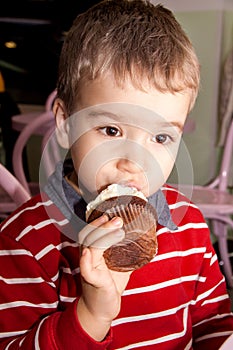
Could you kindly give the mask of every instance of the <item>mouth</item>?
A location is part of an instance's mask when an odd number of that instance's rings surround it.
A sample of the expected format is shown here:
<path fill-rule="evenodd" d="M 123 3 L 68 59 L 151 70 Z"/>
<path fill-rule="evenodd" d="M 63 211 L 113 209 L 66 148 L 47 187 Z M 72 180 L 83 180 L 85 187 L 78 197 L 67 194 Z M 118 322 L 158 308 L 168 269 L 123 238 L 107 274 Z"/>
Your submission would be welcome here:
<path fill-rule="evenodd" d="M 101 187 L 98 192 L 99 193 L 106 189 L 109 186 L 113 184 L 116 184 L 126 187 L 136 188 L 137 191 L 142 191 L 142 186 L 141 186 L 137 183 L 133 181 L 123 180 L 119 180 L 121 181 L 117 181 L 109 183 Z"/>
<path fill-rule="evenodd" d="M 118 184 L 125 187 L 129 187 L 133 188 L 131 187 L 138 189 L 136 190 L 140 191 L 142 190 L 142 186 L 139 186 L 136 182 L 132 181 L 119 181 Z"/>

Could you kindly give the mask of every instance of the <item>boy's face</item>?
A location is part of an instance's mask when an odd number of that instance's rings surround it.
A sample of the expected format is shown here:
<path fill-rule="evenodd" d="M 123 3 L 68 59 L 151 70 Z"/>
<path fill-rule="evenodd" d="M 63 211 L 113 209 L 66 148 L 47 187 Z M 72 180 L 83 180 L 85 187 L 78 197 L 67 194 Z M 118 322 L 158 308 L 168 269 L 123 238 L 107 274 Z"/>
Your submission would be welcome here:
<path fill-rule="evenodd" d="M 117 183 L 135 187 L 143 192 L 147 197 L 159 189 L 167 179 L 173 167 L 177 153 L 184 123 L 190 106 L 190 92 L 173 94 L 169 93 L 162 93 L 153 88 L 148 88 L 145 92 L 135 88 L 131 82 L 125 82 L 122 88 L 116 85 L 113 78 L 109 76 L 92 82 L 82 88 L 77 113 L 68 118 L 69 130 L 69 138 L 71 153 L 78 179 L 78 185 L 84 193 L 84 198 L 88 201 L 110 184 Z M 59 111 L 56 117 L 59 118 Z"/>

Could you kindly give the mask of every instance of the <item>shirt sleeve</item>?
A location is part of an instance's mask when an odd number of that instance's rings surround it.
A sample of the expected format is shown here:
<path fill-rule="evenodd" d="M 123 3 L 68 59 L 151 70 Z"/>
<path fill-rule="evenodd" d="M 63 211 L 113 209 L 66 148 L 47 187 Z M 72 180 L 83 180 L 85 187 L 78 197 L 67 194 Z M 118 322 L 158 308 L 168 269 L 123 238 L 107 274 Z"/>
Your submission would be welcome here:
<path fill-rule="evenodd" d="M 58 346 L 59 349 L 67 349 L 70 344 L 70 338 L 72 337 L 73 344 L 78 344 L 79 348 L 84 350 L 88 349 L 97 350 L 106 349 L 111 342 L 111 330 L 102 342 L 98 342 L 93 339 L 83 330 L 78 320 L 76 312 L 77 304 L 78 300 L 77 300 L 64 312 L 63 312 L 57 320 L 57 323 L 55 327 L 57 330 L 57 334 L 59 334 L 59 337 L 55 342 Z M 69 330 L 67 333 L 66 330 L 67 326 L 64 327 L 64 325 L 69 325 Z"/>
<path fill-rule="evenodd" d="M 97 342 L 88 335 L 82 328 L 78 320 L 76 312 L 77 300 L 69 304 L 67 308 L 61 310 L 59 303 L 57 289 L 55 283 L 49 278 L 33 255 L 25 249 L 23 245 L 4 234 L 1 234 L 0 247 L 0 350 L 6 349 L 11 350 L 21 348 L 25 350 L 39 349 L 44 350 L 80 349 L 84 350 L 88 349 L 97 350 L 106 349 L 111 340 L 111 333 L 101 342 Z"/>

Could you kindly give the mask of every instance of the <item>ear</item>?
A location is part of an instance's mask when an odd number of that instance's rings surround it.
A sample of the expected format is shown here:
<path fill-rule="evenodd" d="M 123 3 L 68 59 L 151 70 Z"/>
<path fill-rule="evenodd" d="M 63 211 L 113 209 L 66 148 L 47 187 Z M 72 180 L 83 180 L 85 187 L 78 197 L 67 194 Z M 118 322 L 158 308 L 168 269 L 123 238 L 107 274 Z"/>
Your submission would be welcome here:
<path fill-rule="evenodd" d="M 53 112 L 55 116 L 56 126 L 56 132 L 57 140 L 61 147 L 66 148 L 64 149 L 69 149 L 69 130 L 68 115 L 66 111 L 65 105 L 61 99 L 57 98 L 54 102 L 53 107 Z"/>

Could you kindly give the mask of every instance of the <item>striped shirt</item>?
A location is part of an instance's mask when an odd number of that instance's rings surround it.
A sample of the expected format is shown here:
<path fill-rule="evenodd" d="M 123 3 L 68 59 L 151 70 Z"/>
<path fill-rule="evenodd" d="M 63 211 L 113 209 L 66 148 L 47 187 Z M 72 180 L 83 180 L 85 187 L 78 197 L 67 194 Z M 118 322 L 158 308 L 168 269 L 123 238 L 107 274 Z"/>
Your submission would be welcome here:
<path fill-rule="evenodd" d="M 211 244 L 209 230 L 198 208 L 175 190 L 167 186 L 162 189 L 166 197 L 173 220 L 177 226 L 177 230 L 171 231 L 166 227 L 159 225 L 157 230 L 158 246 L 158 253 L 150 263 L 132 273 L 126 289 L 123 294 L 121 308 L 117 318 L 113 320 L 108 336 L 101 342 L 97 342 L 88 336 L 80 326 L 76 312 L 76 307 L 81 291 L 79 263 L 79 245 L 62 233 L 72 229 L 68 220 L 46 194 L 34 197 L 22 206 L 1 224 L 0 243 L 0 350 L 25 349 L 54 349 L 107 350 L 152 349 L 158 350 L 218 349 L 225 339 L 233 333 L 233 317 L 230 311 L 230 302 L 226 289 L 225 280 L 220 271 L 216 255 Z"/>

